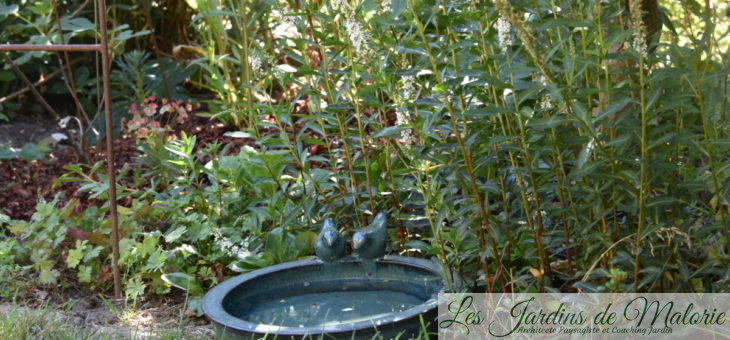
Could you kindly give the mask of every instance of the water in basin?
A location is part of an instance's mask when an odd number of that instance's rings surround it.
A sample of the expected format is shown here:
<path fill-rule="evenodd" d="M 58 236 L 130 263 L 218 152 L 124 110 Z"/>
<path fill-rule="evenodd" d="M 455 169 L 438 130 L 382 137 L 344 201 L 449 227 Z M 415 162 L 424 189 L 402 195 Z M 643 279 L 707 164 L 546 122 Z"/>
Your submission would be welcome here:
<path fill-rule="evenodd" d="M 387 290 L 349 290 L 343 291 L 308 293 L 261 301 L 252 309 L 247 312 L 244 319 L 256 323 L 290 327 L 310 327 L 325 326 L 369 320 L 406 310 L 424 302 L 420 298 L 403 292 Z"/>
<path fill-rule="evenodd" d="M 432 326 L 436 315 L 435 299 L 443 286 L 439 269 L 428 260 L 400 257 L 388 257 L 375 262 L 348 259 L 335 264 L 326 264 L 311 260 L 302 260 L 278 265 L 242 275 L 222 283 L 207 294 L 204 300 L 204 310 L 211 319 L 222 326 L 218 329 L 227 337 L 248 339 L 266 334 L 276 334 L 287 338 L 304 338 L 313 334 L 325 334 L 334 339 L 351 339 L 354 333 L 359 338 L 379 334 L 386 338 L 393 337 L 399 334 L 405 338 L 419 332 L 422 327 L 422 318 Z"/>

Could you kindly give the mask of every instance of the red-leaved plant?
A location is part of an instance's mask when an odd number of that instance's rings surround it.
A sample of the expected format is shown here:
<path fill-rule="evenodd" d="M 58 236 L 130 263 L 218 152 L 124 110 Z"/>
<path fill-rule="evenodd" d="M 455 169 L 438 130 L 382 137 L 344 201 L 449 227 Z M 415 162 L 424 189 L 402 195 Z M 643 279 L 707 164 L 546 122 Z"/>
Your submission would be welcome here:
<path fill-rule="evenodd" d="M 124 117 L 121 124 L 123 133 L 127 135 L 132 135 L 139 139 L 147 137 L 152 134 L 157 135 L 163 135 L 165 131 L 170 127 L 166 125 L 163 127 L 160 120 L 164 114 L 169 114 L 169 117 L 179 124 L 185 121 L 188 117 L 193 108 L 192 104 L 181 100 L 171 101 L 167 99 L 161 99 L 158 105 L 158 100 L 154 95 L 146 98 L 139 104 L 132 103 L 128 112 L 133 118 L 127 121 Z"/>

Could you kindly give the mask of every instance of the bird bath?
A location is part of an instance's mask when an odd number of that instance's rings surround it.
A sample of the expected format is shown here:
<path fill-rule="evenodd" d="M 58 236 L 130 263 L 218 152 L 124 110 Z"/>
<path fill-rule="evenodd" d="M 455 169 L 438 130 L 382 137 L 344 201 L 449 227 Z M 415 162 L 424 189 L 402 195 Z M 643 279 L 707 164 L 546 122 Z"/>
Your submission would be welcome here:
<path fill-rule="evenodd" d="M 421 328 L 421 316 L 424 324 L 434 324 L 437 311 L 437 294 L 443 287 L 440 268 L 431 261 L 410 257 L 386 256 L 376 261 L 375 272 L 368 272 L 360 259 L 349 258 L 334 264 L 325 264 L 319 259 L 303 260 L 284 263 L 243 274 L 225 281 L 215 287 L 205 295 L 202 306 L 206 316 L 214 322 L 223 338 L 237 338 L 242 339 L 259 338 L 266 334 L 279 339 L 302 338 L 320 338 L 320 334 L 326 334 L 322 339 L 347 339 L 369 337 L 377 333 L 387 339 L 401 333 L 405 339 L 418 333 Z"/>

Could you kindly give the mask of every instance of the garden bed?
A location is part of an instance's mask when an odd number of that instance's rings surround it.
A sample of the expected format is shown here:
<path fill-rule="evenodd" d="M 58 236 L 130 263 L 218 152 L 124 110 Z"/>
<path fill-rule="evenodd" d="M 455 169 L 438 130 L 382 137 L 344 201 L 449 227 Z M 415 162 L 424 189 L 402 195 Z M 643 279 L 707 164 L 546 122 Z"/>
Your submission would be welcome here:
<path fill-rule="evenodd" d="M 70 182 L 60 183 L 54 188 L 55 181 L 67 171 L 64 166 L 81 163 L 81 159 L 78 154 L 70 145 L 58 143 L 46 156 L 36 160 L 27 160 L 20 158 L 0 160 L 0 212 L 14 219 L 27 220 L 32 216 L 39 198 L 51 201 L 56 194 L 60 194 L 59 205 L 65 205 L 70 198 L 77 198 L 82 202 L 77 209 L 81 210 L 93 205 L 97 206 L 103 204 L 103 200 L 88 200 L 88 193 L 78 192 L 80 184 Z M 231 143 L 230 154 L 235 154 L 244 143 L 244 139 L 224 136 L 225 133 L 234 129 L 225 127 L 218 122 L 203 117 L 194 117 L 169 133 L 170 136 L 184 132 L 197 138 L 199 146 L 216 141 L 220 143 Z M 20 148 L 27 143 L 35 143 L 57 131 L 54 126 L 39 116 L 41 124 L 39 128 L 24 121 L 0 124 L 0 131 L 6 131 L 15 148 Z M 137 139 L 128 137 L 114 139 L 115 162 L 118 170 L 125 164 L 130 164 L 129 170 L 133 171 L 138 148 Z M 91 147 L 87 155 L 90 164 L 100 161 L 105 161 L 105 144 L 99 152 L 96 147 Z M 124 181 L 126 174 L 117 173 L 118 180 Z M 120 205 L 129 206 L 129 202 L 121 201 Z M 13 135 L 19 131 L 21 135 Z"/>

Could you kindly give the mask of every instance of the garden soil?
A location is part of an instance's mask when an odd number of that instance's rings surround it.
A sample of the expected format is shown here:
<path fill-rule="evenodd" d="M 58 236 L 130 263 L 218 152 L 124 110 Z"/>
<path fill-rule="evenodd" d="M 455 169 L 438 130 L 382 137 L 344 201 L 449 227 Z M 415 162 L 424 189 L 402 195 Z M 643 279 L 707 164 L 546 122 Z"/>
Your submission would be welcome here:
<path fill-rule="evenodd" d="M 4 214 L 13 219 L 28 220 L 32 215 L 40 198 L 51 201 L 57 193 L 59 197 L 59 207 L 63 207 L 71 198 L 77 198 L 80 202 L 76 209 L 82 211 L 89 206 L 105 204 L 104 200 L 88 199 L 89 194 L 78 191 L 79 183 L 68 182 L 52 187 L 57 178 L 67 172 L 63 167 L 67 165 L 83 163 L 82 157 L 69 145 L 58 144 L 43 160 L 29 161 L 21 159 L 0 160 L 0 214 Z M 234 130 L 209 119 L 195 116 L 169 132 L 171 135 L 183 132 L 196 136 L 198 148 L 207 143 L 217 142 L 221 144 L 232 143 L 232 147 L 228 149 L 228 154 L 237 154 L 242 146 L 251 143 L 250 139 L 227 137 L 223 133 Z M 21 147 L 26 142 L 35 142 L 57 131 L 53 123 L 40 123 L 34 131 L 35 126 L 27 122 L 21 120 L 10 124 L 0 125 L 0 138 L 11 140 L 13 147 Z M 119 171 L 125 163 L 132 164 L 127 173 L 116 173 L 121 184 L 129 183 L 131 174 L 136 165 L 137 145 L 133 137 L 114 138 L 115 163 Z M 91 147 L 86 155 L 90 165 L 105 160 L 105 151 Z M 132 203 L 120 200 L 119 205 L 126 206 Z"/>

